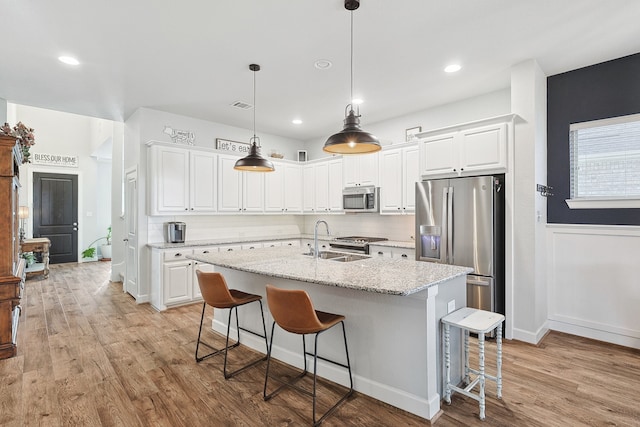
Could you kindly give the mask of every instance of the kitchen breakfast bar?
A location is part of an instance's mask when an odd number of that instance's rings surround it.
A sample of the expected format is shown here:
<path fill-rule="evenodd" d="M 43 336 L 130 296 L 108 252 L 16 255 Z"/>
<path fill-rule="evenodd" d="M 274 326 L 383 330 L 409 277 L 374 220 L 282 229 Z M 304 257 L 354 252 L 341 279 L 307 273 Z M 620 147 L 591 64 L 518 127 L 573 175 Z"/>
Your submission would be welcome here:
<path fill-rule="evenodd" d="M 441 382 L 441 357 L 440 320 L 453 305 L 457 308 L 466 306 L 466 275 L 471 272 L 470 268 L 400 259 L 380 258 L 365 258 L 347 262 L 345 258 L 319 259 L 304 254 L 300 247 L 277 247 L 261 249 L 193 255 L 188 257 L 211 265 L 225 277 L 229 287 L 263 296 L 268 331 L 272 321 L 266 303 L 265 284 L 287 289 L 303 289 L 308 292 L 316 309 L 344 315 L 355 390 L 427 419 L 433 419 L 440 411 Z M 303 365 L 301 339 L 276 328 L 272 356 L 300 369 Z M 320 337 L 320 355 L 337 360 L 344 360 L 344 350 L 340 330 L 329 330 Z M 319 360 L 318 375 L 343 385 L 348 385 L 348 376 L 344 371 Z M 259 311 L 252 308 L 239 310 L 240 325 L 256 331 L 261 330 Z M 250 334 L 241 333 L 241 343 L 261 352 L 265 352 L 265 342 Z M 226 310 L 214 310 L 213 329 L 226 334 Z M 461 377 L 460 357 L 453 357 L 453 379 Z M 453 339 L 453 354 L 461 354 L 460 339 Z"/>

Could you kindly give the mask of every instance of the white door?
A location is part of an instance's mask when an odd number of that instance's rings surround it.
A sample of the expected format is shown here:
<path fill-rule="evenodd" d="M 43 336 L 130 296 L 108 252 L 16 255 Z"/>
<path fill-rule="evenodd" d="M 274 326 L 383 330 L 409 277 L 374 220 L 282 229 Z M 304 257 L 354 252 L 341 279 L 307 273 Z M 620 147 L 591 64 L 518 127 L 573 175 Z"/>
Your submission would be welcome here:
<path fill-rule="evenodd" d="M 125 225 L 126 229 L 125 248 L 125 270 L 124 291 L 130 294 L 136 298 L 138 294 L 137 273 L 138 264 L 137 259 L 137 173 L 137 169 L 126 172 L 125 199 Z"/>

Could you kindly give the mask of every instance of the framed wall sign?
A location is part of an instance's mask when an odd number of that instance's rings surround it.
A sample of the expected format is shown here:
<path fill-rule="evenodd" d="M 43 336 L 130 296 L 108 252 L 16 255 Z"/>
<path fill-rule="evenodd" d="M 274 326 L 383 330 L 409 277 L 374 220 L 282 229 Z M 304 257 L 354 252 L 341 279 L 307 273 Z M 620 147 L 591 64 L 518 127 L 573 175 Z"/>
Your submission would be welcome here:
<path fill-rule="evenodd" d="M 419 127 L 415 127 L 407 129 L 406 130 L 406 142 L 412 141 L 416 139 L 417 139 L 417 134 L 421 132 L 421 126 L 417 126 Z"/>
<path fill-rule="evenodd" d="M 244 154 L 248 154 L 250 150 L 250 143 L 239 142 L 218 138 L 216 138 L 216 149 L 224 151 L 228 151 L 234 153 Z"/>
<path fill-rule="evenodd" d="M 71 167 L 78 168 L 78 155 L 61 155 L 55 154 L 37 153 L 33 153 L 31 157 L 33 164 L 42 165 L 52 166 Z"/>

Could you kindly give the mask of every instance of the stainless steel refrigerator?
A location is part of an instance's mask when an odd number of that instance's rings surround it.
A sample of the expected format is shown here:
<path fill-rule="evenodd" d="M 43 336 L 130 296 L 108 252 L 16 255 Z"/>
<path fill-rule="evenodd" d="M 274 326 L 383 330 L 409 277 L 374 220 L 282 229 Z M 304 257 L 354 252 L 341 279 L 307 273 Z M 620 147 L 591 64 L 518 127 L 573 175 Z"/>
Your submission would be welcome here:
<path fill-rule="evenodd" d="M 451 264 L 470 267 L 475 270 L 467 278 L 467 306 L 504 314 L 504 280 L 505 276 L 504 223 L 505 214 L 504 193 L 504 175 L 429 180 L 416 183 L 416 238 L 416 260 Z"/>

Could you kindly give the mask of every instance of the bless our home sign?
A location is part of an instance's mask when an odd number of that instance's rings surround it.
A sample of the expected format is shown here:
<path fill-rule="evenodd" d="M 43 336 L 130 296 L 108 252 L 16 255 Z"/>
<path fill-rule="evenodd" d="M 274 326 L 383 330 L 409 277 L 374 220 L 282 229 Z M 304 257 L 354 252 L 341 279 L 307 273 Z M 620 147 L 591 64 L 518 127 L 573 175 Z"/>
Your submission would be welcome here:
<path fill-rule="evenodd" d="M 37 153 L 33 153 L 31 160 L 32 164 L 53 166 L 72 167 L 78 167 L 78 156 L 74 155 L 61 155 L 55 154 Z"/>

